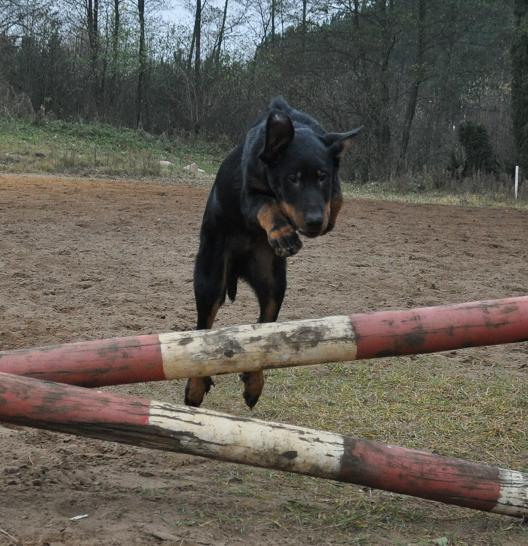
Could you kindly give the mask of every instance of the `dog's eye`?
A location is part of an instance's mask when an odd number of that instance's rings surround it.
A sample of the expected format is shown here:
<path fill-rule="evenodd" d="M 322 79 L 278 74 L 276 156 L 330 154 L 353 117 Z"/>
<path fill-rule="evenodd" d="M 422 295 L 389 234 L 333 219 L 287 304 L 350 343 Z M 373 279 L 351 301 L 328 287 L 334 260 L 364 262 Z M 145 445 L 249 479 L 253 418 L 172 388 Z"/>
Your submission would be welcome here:
<path fill-rule="evenodd" d="M 297 174 L 291 174 L 287 176 L 287 180 L 291 183 L 292 183 L 296 184 L 300 182 L 300 176 L 299 178 Z"/>
<path fill-rule="evenodd" d="M 328 174 L 324 172 L 319 172 L 318 175 L 318 182 L 323 183 L 328 179 Z"/>

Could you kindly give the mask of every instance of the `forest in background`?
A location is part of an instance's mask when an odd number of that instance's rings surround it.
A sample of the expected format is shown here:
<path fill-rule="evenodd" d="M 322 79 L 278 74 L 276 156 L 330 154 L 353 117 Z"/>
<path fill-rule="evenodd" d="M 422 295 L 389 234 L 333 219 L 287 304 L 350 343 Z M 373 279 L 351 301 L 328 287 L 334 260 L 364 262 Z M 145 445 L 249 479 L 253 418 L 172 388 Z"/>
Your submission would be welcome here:
<path fill-rule="evenodd" d="M 132 127 L 156 134 L 185 136 L 236 142 L 273 95 L 283 94 L 293 106 L 310 112 L 330 130 L 346 130 L 363 123 L 366 129 L 356 148 L 346 173 L 357 181 L 382 180 L 401 174 L 435 172 L 459 178 L 482 170 L 495 177 L 510 175 L 516 162 L 526 166 L 526 110 L 528 54 L 528 0 L 300 0 L 198 0 L 186 3 L 189 23 L 161 16 L 171 12 L 170 1 L 147 0 L 0 0 L 0 114 L 4 117 L 32 117 L 36 122 L 48 119 L 103 122 L 120 127 Z"/>

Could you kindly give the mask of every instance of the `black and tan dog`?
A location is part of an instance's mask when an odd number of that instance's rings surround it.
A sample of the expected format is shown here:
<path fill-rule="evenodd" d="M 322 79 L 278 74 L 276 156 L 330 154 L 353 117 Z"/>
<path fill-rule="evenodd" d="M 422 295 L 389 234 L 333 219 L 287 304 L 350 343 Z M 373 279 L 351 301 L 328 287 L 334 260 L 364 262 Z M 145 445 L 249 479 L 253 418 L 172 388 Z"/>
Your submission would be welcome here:
<path fill-rule="evenodd" d="M 272 101 L 268 111 L 248 132 L 244 142 L 231 152 L 221 165 L 207 202 L 200 234 L 200 246 L 195 265 L 194 285 L 198 316 L 197 329 L 211 328 L 218 310 L 223 303 L 227 294 L 231 300 L 235 300 L 238 278 L 247 281 L 256 294 L 260 308 L 259 323 L 276 321 L 282 303 L 286 287 L 286 257 L 296 254 L 303 246 L 299 234 L 309 237 L 324 235 L 333 229 L 342 204 L 342 196 L 338 176 L 339 160 L 361 128 L 345 133 L 328 133 L 311 117 L 290 107 L 281 96 Z M 185 403 L 192 406 L 199 406 L 213 383 L 211 377 L 189 378 L 185 391 Z M 264 385 L 263 371 L 242 374 L 245 402 L 251 408 L 256 404 Z"/>

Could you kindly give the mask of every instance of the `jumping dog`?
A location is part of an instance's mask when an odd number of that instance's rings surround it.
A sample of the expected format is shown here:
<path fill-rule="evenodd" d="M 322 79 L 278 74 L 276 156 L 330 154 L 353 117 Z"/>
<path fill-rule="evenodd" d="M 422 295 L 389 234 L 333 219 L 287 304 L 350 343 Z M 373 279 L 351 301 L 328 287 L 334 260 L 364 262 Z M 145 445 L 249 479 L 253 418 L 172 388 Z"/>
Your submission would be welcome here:
<path fill-rule="evenodd" d="M 229 154 L 221 165 L 207 202 L 200 233 L 200 243 L 194 269 L 194 286 L 197 311 L 197 329 L 210 329 L 227 294 L 233 302 L 236 296 L 238 279 L 244 279 L 256 293 L 260 309 L 259 323 L 277 320 L 286 289 L 286 258 L 299 252 L 302 246 L 300 235 L 313 238 L 325 234 L 333 229 L 343 201 L 338 174 L 340 159 L 362 127 L 343 133 L 328 133 L 310 116 L 293 108 L 280 96 L 271 102 L 267 111 L 248 132 L 244 141 Z M 210 377 L 188 378 L 185 390 L 185 404 L 199 407 L 204 397 L 214 383 Z M 244 385 L 244 400 L 251 409 L 258 400 L 264 385 L 263 371 L 240 374 Z"/>

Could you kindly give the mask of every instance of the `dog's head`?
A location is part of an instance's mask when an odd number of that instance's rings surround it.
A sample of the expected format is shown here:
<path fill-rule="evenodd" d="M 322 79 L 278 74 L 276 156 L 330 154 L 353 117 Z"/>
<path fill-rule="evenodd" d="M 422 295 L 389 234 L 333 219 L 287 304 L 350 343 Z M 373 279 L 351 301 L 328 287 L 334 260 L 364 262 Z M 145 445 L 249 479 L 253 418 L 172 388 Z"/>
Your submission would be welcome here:
<path fill-rule="evenodd" d="M 325 232 L 329 222 L 332 185 L 338 183 L 337 174 L 340 159 L 349 147 L 353 138 L 360 132 L 361 127 L 345 133 L 334 133 L 316 134 L 310 127 L 302 125 L 295 127 L 289 114 L 279 109 L 272 109 L 266 120 L 264 144 L 259 157 L 264 164 L 268 183 L 278 200 L 283 213 L 297 230 L 308 237 L 315 237 Z"/>

